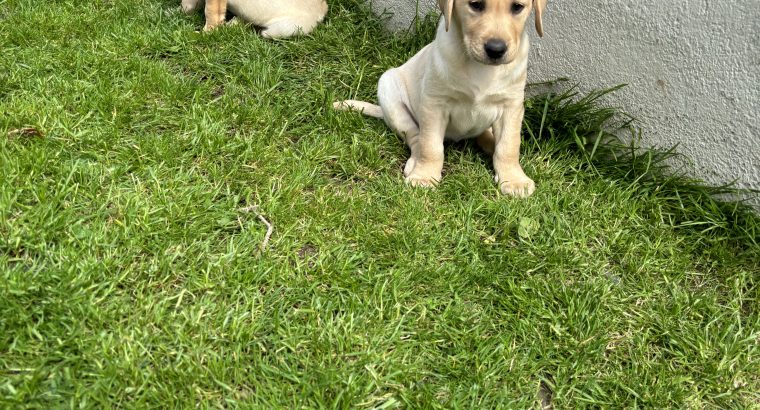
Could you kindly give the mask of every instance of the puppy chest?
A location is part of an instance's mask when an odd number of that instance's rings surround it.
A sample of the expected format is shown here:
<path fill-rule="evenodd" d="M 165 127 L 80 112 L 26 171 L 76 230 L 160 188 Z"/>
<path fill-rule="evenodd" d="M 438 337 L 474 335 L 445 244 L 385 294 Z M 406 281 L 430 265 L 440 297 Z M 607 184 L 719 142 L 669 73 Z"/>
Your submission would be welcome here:
<path fill-rule="evenodd" d="M 446 139 L 457 140 L 476 137 L 492 126 L 499 116 L 500 111 L 497 107 L 490 105 L 466 104 L 462 104 L 453 106 L 450 112 L 450 119 L 446 134 Z"/>

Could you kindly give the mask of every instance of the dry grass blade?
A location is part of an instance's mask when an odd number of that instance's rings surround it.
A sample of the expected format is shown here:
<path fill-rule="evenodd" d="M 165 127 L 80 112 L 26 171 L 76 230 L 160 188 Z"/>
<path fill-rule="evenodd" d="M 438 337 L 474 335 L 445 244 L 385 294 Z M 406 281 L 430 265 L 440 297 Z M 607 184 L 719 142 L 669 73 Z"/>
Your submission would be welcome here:
<path fill-rule="evenodd" d="M 258 205 L 254 205 L 239 209 L 242 212 L 251 213 L 255 214 L 260 221 L 267 227 L 267 231 L 263 240 L 260 246 L 262 252 L 266 251 L 270 240 L 274 230 L 273 224 L 268 221 L 259 211 Z"/>

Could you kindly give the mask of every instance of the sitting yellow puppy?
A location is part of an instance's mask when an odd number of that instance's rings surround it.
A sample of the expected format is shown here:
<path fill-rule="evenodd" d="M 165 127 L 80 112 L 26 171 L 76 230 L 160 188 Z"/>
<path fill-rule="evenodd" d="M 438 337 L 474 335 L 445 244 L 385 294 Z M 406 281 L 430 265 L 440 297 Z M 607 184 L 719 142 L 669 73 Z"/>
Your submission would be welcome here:
<path fill-rule="evenodd" d="M 388 126 L 405 140 L 412 153 L 404 169 L 405 180 L 413 186 L 434 186 L 441 180 L 444 161 L 444 140 L 475 138 L 485 151 L 493 155 L 495 178 L 503 194 L 518 197 L 528 197 L 535 192 L 535 182 L 524 173 L 519 161 L 529 46 L 529 38 L 525 27 L 531 12 L 535 13 L 535 26 L 539 36 L 543 35 L 543 13 L 548 0 L 438 0 L 442 17 L 434 40 L 404 64 L 384 72 L 378 83 L 378 105 L 352 100 L 334 103 L 334 108 L 343 110 L 354 109 L 370 116 L 384 119 Z"/>
<path fill-rule="evenodd" d="M 266 38 L 284 38 L 299 34 L 308 34 L 321 22 L 327 11 L 328 7 L 325 0 L 205 0 L 205 13 L 206 23 L 203 31 L 211 30 L 224 22 L 227 9 L 239 18 L 262 28 L 261 35 Z M 203 0 L 182 0 L 182 11 L 191 12 L 195 10 Z"/>

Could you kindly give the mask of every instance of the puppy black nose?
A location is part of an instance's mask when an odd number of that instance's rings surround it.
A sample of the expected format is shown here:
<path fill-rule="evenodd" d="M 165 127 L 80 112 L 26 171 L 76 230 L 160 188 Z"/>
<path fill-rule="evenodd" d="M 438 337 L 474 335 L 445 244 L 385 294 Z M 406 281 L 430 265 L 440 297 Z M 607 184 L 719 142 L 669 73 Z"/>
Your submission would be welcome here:
<path fill-rule="evenodd" d="M 486 53 L 489 58 L 496 60 L 502 58 L 506 54 L 507 50 L 507 46 L 505 42 L 501 40 L 495 39 L 491 39 L 486 42 L 484 47 Z"/>

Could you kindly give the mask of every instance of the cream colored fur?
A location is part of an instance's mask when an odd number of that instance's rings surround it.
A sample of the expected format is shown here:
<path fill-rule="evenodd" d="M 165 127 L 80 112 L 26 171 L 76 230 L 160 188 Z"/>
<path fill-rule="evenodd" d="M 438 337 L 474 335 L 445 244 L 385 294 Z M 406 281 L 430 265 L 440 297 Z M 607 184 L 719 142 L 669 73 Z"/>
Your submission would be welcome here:
<path fill-rule="evenodd" d="M 524 111 L 524 91 L 526 83 L 529 40 L 524 28 L 532 8 L 535 13 L 535 24 L 539 34 L 543 34 L 542 15 L 547 0 L 484 0 L 482 12 L 477 10 L 479 1 L 456 0 L 438 0 L 443 14 L 435 40 L 401 66 L 389 70 L 383 74 L 378 83 L 379 106 L 361 101 L 345 101 L 334 103 L 335 109 L 355 109 L 373 117 L 383 118 L 389 127 L 404 139 L 412 152 L 404 168 L 405 180 L 414 186 L 433 186 L 440 181 L 444 158 L 443 139 L 454 140 L 476 138 L 483 149 L 492 154 L 496 180 L 503 194 L 520 197 L 530 196 L 535 190 L 535 182 L 525 174 L 519 162 L 520 134 Z M 502 57 L 494 58 L 490 56 L 486 44 L 489 40 L 504 43 L 506 49 Z M 522 6 L 520 13 L 514 12 Z"/>
<path fill-rule="evenodd" d="M 323 0 L 206 0 L 205 5 L 206 24 L 204 30 L 208 31 L 223 23 L 228 9 L 238 18 L 263 28 L 260 34 L 266 38 L 283 38 L 301 34 L 308 34 L 323 20 L 328 8 L 327 3 Z M 182 0 L 182 9 L 186 12 L 194 11 L 204 0 Z"/>

